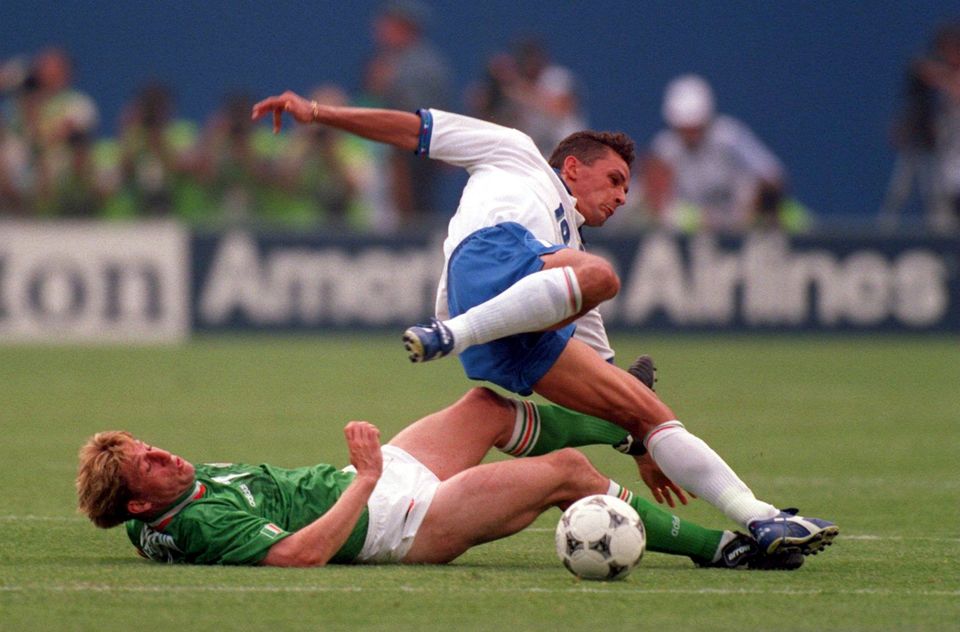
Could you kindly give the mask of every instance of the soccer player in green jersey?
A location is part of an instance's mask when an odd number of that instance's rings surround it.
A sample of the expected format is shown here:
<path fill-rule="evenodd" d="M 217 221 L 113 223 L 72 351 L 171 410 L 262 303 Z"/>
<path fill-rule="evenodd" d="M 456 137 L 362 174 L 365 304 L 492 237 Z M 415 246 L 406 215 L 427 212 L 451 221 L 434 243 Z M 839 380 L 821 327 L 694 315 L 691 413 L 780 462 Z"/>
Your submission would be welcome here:
<path fill-rule="evenodd" d="M 81 449 L 77 487 L 80 510 L 101 528 L 125 524 L 129 539 L 142 555 L 155 561 L 212 564 L 259 564 L 279 566 L 319 566 L 328 563 L 447 563 L 473 546 L 515 534 L 552 506 L 562 508 L 592 493 L 617 495 L 638 510 L 646 526 L 649 550 L 688 556 L 700 566 L 794 569 L 804 562 L 800 552 L 765 554 L 748 535 L 704 528 L 679 518 L 628 491 L 596 470 L 580 451 L 563 448 L 592 444 L 620 444 L 628 433 L 614 424 L 559 407 L 505 398 L 486 388 L 474 388 L 453 405 L 414 422 L 381 448 L 378 428 L 365 421 L 351 421 L 344 429 L 351 465 L 341 470 L 327 464 L 286 470 L 268 465 L 194 464 L 121 431 L 97 433 Z M 519 458 L 489 463 L 480 463 L 492 447 Z"/>

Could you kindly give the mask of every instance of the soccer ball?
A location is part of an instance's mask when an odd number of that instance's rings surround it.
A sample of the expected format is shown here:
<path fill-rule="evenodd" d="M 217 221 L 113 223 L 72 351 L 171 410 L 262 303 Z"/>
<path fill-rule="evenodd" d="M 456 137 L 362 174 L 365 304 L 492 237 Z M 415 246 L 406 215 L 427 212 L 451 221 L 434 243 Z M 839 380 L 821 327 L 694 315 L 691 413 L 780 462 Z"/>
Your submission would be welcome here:
<path fill-rule="evenodd" d="M 625 578 L 639 563 L 645 551 L 646 539 L 644 526 L 637 512 L 625 502 L 615 497 L 606 495 L 593 495 L 581 499 L 570 506 L 563 514 L 556 528 L 555 537 L 558 556 L 568 570 L 579 578 L 594 580 L 613 580 Z"/>

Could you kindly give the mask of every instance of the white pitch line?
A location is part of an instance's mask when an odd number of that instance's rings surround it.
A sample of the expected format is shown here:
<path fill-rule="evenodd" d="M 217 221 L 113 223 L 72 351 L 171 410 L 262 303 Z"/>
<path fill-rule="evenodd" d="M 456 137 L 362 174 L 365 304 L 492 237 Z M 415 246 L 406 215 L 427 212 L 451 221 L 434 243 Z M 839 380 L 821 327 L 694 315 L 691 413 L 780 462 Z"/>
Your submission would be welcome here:
<path fill-rule="evenodd" d="M 912 536 L 902 536 L 898 535 L 886 536 L 866 534 L 840 534 L 839 538 L 844 541 L 852 540 L 859 541 L 892 541 L 917 540 L 939 542 L 955 542 L 960 543 L 960 537 Z M 0 522 L 52 522 L 59 523 L 86 522 L 87 520 L 80 516 L 61 516 L 23 515 L 0 515 Z M 531 527 L 526 529 L 521 533 L 553 533 L 555 529 L 549 528 Z"/>
<path fill-rule="evenodd" d="M 80 516 L 50 516 L 28 515 L 0 515 L 0 522 L 81 522 L 87 520 Z"/>
<path fill-rule="evenodd" d="M 960 590 L 924 590 L 862 589 L 841 590 L 835 589 L 811 589 L 807 590 L 785 589 L 660 589 L 624 587 L 577 586 L 566 588 L 521 587 L 513 588 L 483 588 L 471 586 L 453 590 L 449 585 L 439 589 L 420 586 L 403 585 L 386 587 L 364 588 L 353 586 L 281 586 L 277 585 L 245 586 L 208 585 L 196 586 L 115 586 L 81 583 L 61 585 L 12 585 L 0 586 L 0 592 L 97 593 L 294 593 L 300 594 L 385 592 L 420 593 L 450 593 L 465 592 L 474 593 L 588 594 L 635 595 L 640 594 L 663 595 L 778 595 L 794 596 L 845 595 L 948 597 L 960 597 Z"/>
<path fill-rule="evenodd" d="M 897 535 L 891 536 L 885 536 L 865 534 L 846 534 L 842 533 L 836 537 L 841 540 L 880 541 L 891 541 L 918 540 L 940 542 L 955 542 L 960 543 L 960 538 L 956 537 L 916 536 L 901 536 Z M 524 530 L 524 532 L 548 532 L 553 533 L 555 529 L 547 528 L 532 527 Z"/>

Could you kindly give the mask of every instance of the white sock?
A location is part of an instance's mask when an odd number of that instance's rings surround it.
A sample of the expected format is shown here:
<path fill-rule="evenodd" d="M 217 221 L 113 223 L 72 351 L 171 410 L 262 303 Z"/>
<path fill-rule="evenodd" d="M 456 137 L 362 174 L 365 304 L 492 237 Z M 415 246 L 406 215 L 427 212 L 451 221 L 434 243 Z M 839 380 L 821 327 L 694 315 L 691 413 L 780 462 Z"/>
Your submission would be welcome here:
<path fill-rule="evenodd" d="M 541 422 L 538 410 L 532 402 L 524 400 L 510 400 L 516 410 L 514 430 L 510 438 L 504 446 L 496 448 L 506 454 L 516 457 L 527 456 L 535 446 L 540 436 L 541 428 Z"/>
<path fill-rule="evenodd" d="M 614 496 L 627 503 L 632 505 L 633 497 L 633 493 L 629 490 L 613 480 L 610 479 L 608 487 L 607 495 Z"/>
<path fill-rule="evenodd" d="M 666 476 L 683 489 L 688 490 L 721 510 L 728 518 L 745 527 L 753 520 L 771 518 L 779 512 L 776 507 L 756 499 L 752 491 L 737 476 L 718 454 L 703 441 L 690 433 L 677 421 L 670 421 L 656 427 L 645 437 L 645 445 Z"/>
<path fill-rule="evenodd" d="M 500 294 L 485 302 L 471 308 L 462 314 L 444 322 L 454 336 L 453 354 L 458 354 L 468 347 L 516 334 L 545 330 L 579 312 L 583 303 L 576 275 L 571 267 L 542 270 L 521 279 Z"/>

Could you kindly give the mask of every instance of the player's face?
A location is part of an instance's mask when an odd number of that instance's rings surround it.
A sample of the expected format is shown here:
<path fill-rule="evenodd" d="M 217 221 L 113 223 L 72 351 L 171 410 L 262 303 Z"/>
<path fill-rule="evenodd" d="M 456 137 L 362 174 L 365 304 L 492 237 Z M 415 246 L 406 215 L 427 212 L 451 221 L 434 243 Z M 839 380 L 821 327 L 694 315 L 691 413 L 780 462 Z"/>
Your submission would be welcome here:
<path fill-rule="evenodd" d="M 195 478 L 195 468 L 191 463 L 166 451 L 140 441 L 136 441 L 126 448 L 126 459 L 123 469 L 123 475 L 135 499 L 151 505 L 143 511 L 160 509 L 172 503 L 193 485 Z"/>
<path fill-rule="evenodd" d="M 601 226 L 613 215 L 616 210 L 625 203 L 629 187 L 630 170 L 626 163 L 616 152 L 609 150 L 606 154 L 589 165 L 573 158 L 577 163 L 564 171 L 566 181 L 577 201 L 577 209 L 584 218 L 587 226 Z"/>

